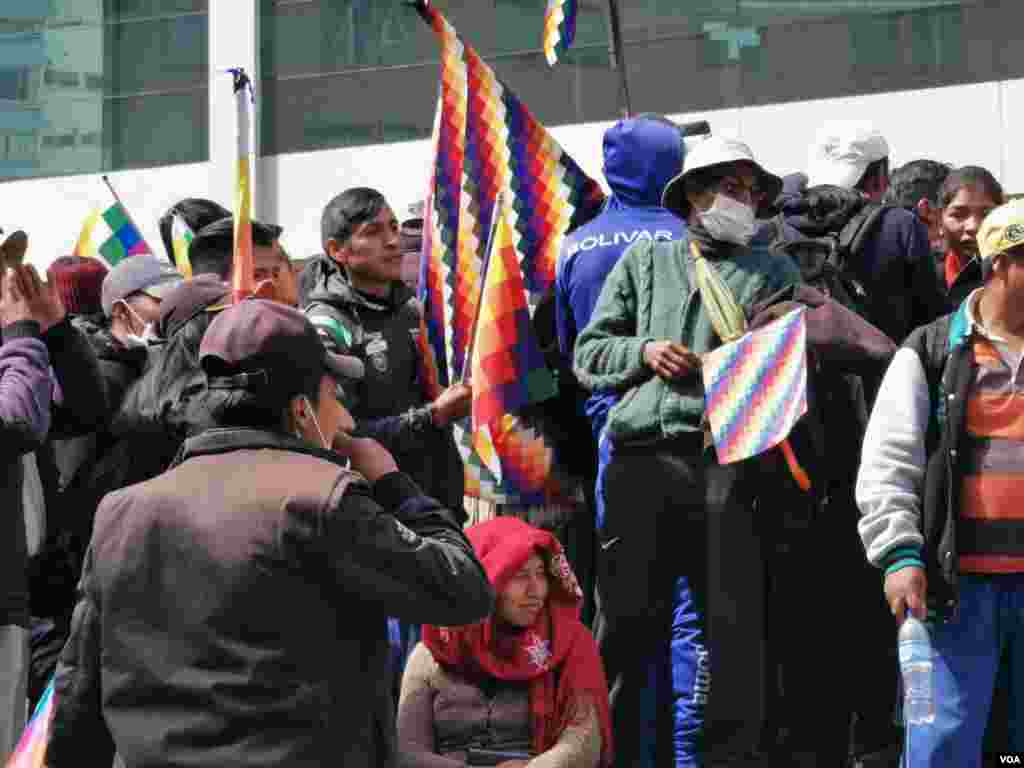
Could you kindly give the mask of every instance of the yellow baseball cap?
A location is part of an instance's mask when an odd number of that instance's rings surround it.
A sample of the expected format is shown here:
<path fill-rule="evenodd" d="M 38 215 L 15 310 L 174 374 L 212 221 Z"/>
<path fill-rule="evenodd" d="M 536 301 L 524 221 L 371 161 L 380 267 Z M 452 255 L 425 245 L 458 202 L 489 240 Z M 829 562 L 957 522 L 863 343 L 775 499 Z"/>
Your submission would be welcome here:
<path fill-rule="evenodd" d="M 982 224 L 977 236 L 980 254 L 983 261 L 987 261 L 1011 249 L 1024 244 L 1024 199 L 1009 202 L 991 211 Z"/>

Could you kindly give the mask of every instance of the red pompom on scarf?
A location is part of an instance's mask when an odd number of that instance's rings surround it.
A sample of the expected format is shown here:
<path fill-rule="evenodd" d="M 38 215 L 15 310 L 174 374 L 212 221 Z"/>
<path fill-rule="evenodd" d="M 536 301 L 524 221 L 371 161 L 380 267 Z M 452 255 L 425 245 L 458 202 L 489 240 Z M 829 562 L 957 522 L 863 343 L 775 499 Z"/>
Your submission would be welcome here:
<path fill-rule="evenodd" d="M 556 537 L 513 517 L 502 517 L 470 527 L 466 533 L 498 594 L 534 553 L 541 553 L 550 567 L 548 600 L 533 626 L 514 634 L 497 631 L 494 616 L 480 623 L 459 628 L 422 627 L 422 640 L 440 665 L 471 679 L 484 674 L 502 681 L 528 682 L 533 748 L 538 755 L 555 745 L 565 728 L 580 720 L 587 705 L 594 707 L 600 726 L 602 741 L 601 766 L 611 766 L 613 753 L 606 677 L 594 638 L 579 619 L 582 592 Z"/>

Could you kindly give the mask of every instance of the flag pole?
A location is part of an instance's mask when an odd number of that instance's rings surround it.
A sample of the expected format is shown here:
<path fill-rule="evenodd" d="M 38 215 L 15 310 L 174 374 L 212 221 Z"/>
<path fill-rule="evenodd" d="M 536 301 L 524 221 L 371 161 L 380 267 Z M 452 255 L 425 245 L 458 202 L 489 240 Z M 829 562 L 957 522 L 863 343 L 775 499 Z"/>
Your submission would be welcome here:
<path fill-rule="evenodd" d="M 253 295 L 255 291 L 254 262 L 252 235 L 252 104 L 254 96 L 250 79 L 244 68 L 232 68 L 227 71 L 232 77 L 232 87 L 236 100 L 237 118 L 236 125 L 238 156 L 235 209 L 234 216 L 234 248 L 232 278 L 232 302 L 237 303 Z"/>
<path fill-rule="evenodd" d="M 504 215 L 504 191 L 498 193 L 492 215 L 480 283 L 480 293 L 463 364 L 460 376 L 457 383 L 461 384 L 466 382 L 467 371 L 470 367 L 476 340 L 478 326 L 483 303 L 483 296 L 493 248 L 499 217 Z"/>
<path fill-rule="evenodd" d="M 417 12 L 425 22 L 429 23 L 429 19 L 427 11 L 427 8 L 429 4 L 428 0 L 409 0 L 404 4 L 417 11 Z"/>
<path fill-rule="evenodd" d="M 145 245 L 147 250 L 150 255 L 155 255 L 145 238 L 142 231 L 135 222 L 130 212 L 119 196 L 111 182 L 107 174 L 100 176 L 116 201 L 124 212 L 129 222 L 137 232 Z"/>
<path fill-rule="evenodd" d="M 632 114 L 631 100 L 629 91 L 627 71 L 625 60 L 625 52 L 623 43 L 618 0 L 608 0 L 608 8 L 611 37 L 609 51 L 612 67 L 619 71 L 620 81 L 620 96 L 622 100 L 621 106 L 623 111 L 623 117 L 628 119 Z"/>

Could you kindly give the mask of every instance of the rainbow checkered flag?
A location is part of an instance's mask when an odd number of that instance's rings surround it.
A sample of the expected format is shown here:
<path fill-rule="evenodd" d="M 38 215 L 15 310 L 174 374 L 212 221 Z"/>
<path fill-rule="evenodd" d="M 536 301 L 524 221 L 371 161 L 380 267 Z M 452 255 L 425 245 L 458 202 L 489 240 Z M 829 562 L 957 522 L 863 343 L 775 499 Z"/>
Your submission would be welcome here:
<path fill-rule="evenodd" d="M 586 175 L 470 45 L 463 41 L 443 15 L 425 1 L 416 7 L 441 44 L 440 98 L 434 133 L 434 157 L 425 216 L 420 288 L 427 337 L 423 340 L 437 364 L 437 376 L 427 377 L 443 388 L 462 379 L 481 294 L 481 276 L 488 236 L 499 193 L 506 199 L 509 234 L 519 264 L 528 305 L 533 308 L 553 282 L 557 256 L 566 232 L 596 215 L 605 197 L 598 183 Z M 548 461 L 551 452 L 541 432 L 523 426 L 513 414 L 506 414 L 504 439 L 496 442 L 497 455 L 484 463 L 473 448 L 473 434 L 458 426 L 454 433 L 467 468 L 466 494 L 506 504 L 546 495 L 544 474 L 528 464 Z M 523 487 L 509 479 L 516 477 L 530 477 L 530 487 Z M 504 471 L 518 461 L 521 472 Z M 500 481 L 492 470 L 501 461 Z"/>
<path fill-rule="evenodd" d="M 52 677 L 37 705 L 34 714 L 24 730 L 14 751 L 7 760 L 6 768 L 43 768 L 55 703 L 54 686 L 54 680 Z"/>
<path fill-rule="evenodd" d="M 800 308 L 705 355 L 702 364 L 706 411 L 720 464 L 733 463 L 761 454 L 784 442 L 800 417 L 807 412 L 807 355 L 805 309 Z"/>
<path fill-rule="evenodd" d="M 85 220 L 73 254 L 80 257 L 99 258 L 111 269 L 126 258 L 141 254 L 153 253 L 122 203 L 118 201 L 103 211 L 95 210 Z"/>
<path fill-rule="evenodd" d="M 504 206 L 499 203 L 492 246 L 487 262 L 475 337 L 470 362 L 473 395 L 472 418 L 475 452 L 499 480 L 505 475 L 500 464 L 502 439 L 506 430 L 515 426 L 506 417 L 529 405 L 554 397 L 557 393 L 553 377 L 534 336 L 521 270 Z"/>
<path fill-rule="evenodd" d="M 569 49 L 575 40 L 578 5 L 577 0 L 548 0 L 544 22 L 543 44 L 545 56 L 550 67 L 554 67 L 563 53 Z"/>

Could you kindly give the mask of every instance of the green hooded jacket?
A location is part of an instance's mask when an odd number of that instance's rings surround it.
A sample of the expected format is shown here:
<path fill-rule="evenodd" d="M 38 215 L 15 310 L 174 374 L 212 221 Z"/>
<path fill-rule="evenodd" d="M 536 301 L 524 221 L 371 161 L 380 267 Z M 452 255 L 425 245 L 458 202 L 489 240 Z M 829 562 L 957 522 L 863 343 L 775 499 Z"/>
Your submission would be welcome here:
<path fill-rule="evenodd" d="M 590 323 L 577 340 L 573 367 L 581 385 L 588 389 L 618 391 L 622 396 L 609 413 L 607 432 L 616 445 L 653 444 L 700 431 L 704 409 L 703 387 L 698 374 L 681 382 L 666 382 L 654 374 L 644 361 L 643 350 L 647 342 L 666 340 L 677 341 L 699 355 L 711 351 L 721 344 L 705 311 L 693 275 L 689 238 L 669 243 L 640 241 L 630 248 L 608 276 Z M 788 257 L 770 253 L 765 246 L 749 247 L 714 241 L 696 227 L 691 227 L 689 237 L 697 240 L 708 259 L 748 315 L 753 306 L 801 280 L 799 270 Z"/>

